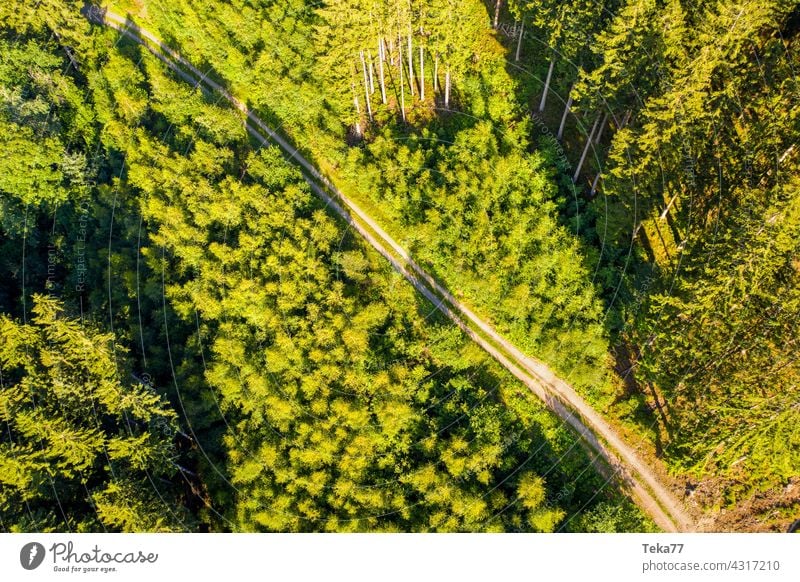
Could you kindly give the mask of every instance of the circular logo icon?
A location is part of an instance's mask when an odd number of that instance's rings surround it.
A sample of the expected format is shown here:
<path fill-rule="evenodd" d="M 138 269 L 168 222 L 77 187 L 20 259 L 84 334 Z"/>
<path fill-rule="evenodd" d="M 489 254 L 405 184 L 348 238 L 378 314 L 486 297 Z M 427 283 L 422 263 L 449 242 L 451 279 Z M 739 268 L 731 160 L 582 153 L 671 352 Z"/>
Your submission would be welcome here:
<path fill-rule="evenodd" d="M 33 570 L 40 566 L 45 557 L 45 549 L 43 545 L 37 542 L 30 542 L 23 546 L 20 552 L 20 562 L 23 568 L 27 570 Z"/>

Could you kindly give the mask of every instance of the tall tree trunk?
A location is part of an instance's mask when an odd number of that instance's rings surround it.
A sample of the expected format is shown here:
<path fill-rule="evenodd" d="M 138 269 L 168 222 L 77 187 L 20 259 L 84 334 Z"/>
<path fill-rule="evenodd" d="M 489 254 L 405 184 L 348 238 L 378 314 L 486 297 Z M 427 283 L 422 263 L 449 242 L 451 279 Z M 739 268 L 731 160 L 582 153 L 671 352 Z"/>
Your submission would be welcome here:
<path fill-rule="evenodd" d="M 368 76 L 364 54 L 364 50 L 360 50 L 360 57 L 362 69 L 365 97 L 367 107 L 368 115 L 369 120 L 372 121 L 372 113 L 369 86 Z"/>
<path fill-rule="evenodd" d="M 603 117 L 601 122 L 594 140 L 594 144 L 599 144 L 601 138 L 603 133 L 606 126 L 609 115 L 607 111 Z"/>
<path fill-rule="evenodd" d="M 630 110 L 627 110 L 619 129 L 622 129 L 626 127 L 630 121 L 632 114 L 632 110 L 628 109 Z"/>
<path fill-rule="evenodd" d="M 446 68 L 445 79 L 445 109 L 449 109 L 449 105 L 451 84 L 451 79 L 450 74 L 449 63 Z"/>
<path fill-rule="evenodd" d="M 371 51 L 368 50 L 368 62 L 369 80 L 370 94 L 374 94 L 375 90 L 374 79 L 374 61 L 372 56 Z"/>
<path fill-rule="evenodd" d="M 795 144 L 792 144 L 780 157 L 777 164 L 781 164 L 792 151 L 794 150 Z"/>
<path fill-rule="evenodd" d="M 553 71 L 556 58 L 556 54 L 554 50 L 550 63 L 542 96 L 539 107 L 539 111 L 540 113 L 544 111 L 547 97 L 549 91 L 549 87 Z"/>
<path fill-rule="evenodd" d="M 379 57 L 378 61 L 379 67 L 380 84 L 382 101 L 383 105 L 387 104 L 384 69 L 385 51 L 384 42 L 382 38 L 378 42 Z"/>
<path fill-rule="evenodd" d="M 667 216 L 672 206 L 675 202 L 678 196 L 678 193 L 677 193 L 673 195 L 673 196 L 662 212 L 659 217 L 662 220 L 666 219 Z"/>
<path fill-rule="evenodd" d="M 519 34 L 516 51 L 515 56 L 515 62 L 519 62 L 521 53 L 522 44 L 524 33 L 524 17 L 522 17 L 521 24 Z"/>
<path fill-rule="evenodd" d="M 592 184 L 590 193 L 590 197 L 592 197 L 595 195 L 598 183 L 601 178 L 602 173 L 598 172 Z"/>
<path fill-rule="evenodd" d="M 424 66 L 424 48 L 420 42 L 419 51 L 419 56 L 420 94 L 420 99 L 424 101 L 425 99 L 425 89 Z"/>
<path fill-rule="evenodd" d="M 500 12 L 502 1 L 503 0 L 496 0 L 495 3 L 495 9 L 493 23 L 493 28 L 497 29 L 499 21 Z"/>
<path fill-rule="evenodd" d="M 357 94 L 354 81 L 351 86 L 354 98 L 354 104 L 357 114 L 355 125 L 355 131 L 356 135 L 360 137 L 362 134 L 360 121 L 361 117 L 361 111 Z"/>
<path fill-rule="evenodd" d="M 592 144 L 595 133 L 600 120 L 600 116 L 598 115 L 587 138 L 586 143 L 573 177 L 573 183 L 577 183 L 578 178 L 583 164 L 588 153 L 589 149 Z"/>
<path fill-rule="evenodd" d="M 411 25 L 409 23 L 408 42 L 408 77 L 411 95 L 415 95 L 414 79 L 413 58 L 412 33 L 411 29 Z"/>
<path fill-rule="evenodd" d="M 401 110 L 402 118 L 404 122 L 406 121 L 405 104 L 404 93 L 403 70 L 403 66 L 402 43 L 398 41 L 398 52 L 399 74 L 399 82 L 401 94 Z"/>
<path fill-rule="evenodd" d="M 575 85 L 574 82 L 570 89 L 567 102 L 561 119 L 557 135 L 557 139 L 560 140 L 562 139 L 565 126 L 573 101 L 572 93 Z"/>
<path fill-rule="evenodd" d="M 433 83 L 433 87 L 434 95 L 439 91 L 438 78 L 438 53 L 434 58 L 434 62 Z"/>
<path fill-rule="evenodd" d="M 394 50 L 393 39 L 390 38 L 389 43 L 389 57 L 390 65 L 394 67 Z"/>

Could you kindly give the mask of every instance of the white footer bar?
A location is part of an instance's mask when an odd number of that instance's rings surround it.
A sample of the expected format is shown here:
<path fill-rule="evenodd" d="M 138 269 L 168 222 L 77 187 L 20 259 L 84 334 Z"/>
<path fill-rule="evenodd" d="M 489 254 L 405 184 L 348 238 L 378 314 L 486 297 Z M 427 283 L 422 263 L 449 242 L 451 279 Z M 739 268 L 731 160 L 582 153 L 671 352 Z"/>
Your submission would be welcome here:
<path fill-rule="evenodd" d="M 714 580 L 719 581 L 800 580 L 800 536 L 785 534 L 567 534 L 550 535 L 514 534 L 155 534 L 1 534 L 0 539 L 0 580 L 105 580 L 112 581 L 215 580 L 234 582 L 241 580 L 409 581 L 418 582 L 433 580 L 453 581 L 544 580 Z"/>

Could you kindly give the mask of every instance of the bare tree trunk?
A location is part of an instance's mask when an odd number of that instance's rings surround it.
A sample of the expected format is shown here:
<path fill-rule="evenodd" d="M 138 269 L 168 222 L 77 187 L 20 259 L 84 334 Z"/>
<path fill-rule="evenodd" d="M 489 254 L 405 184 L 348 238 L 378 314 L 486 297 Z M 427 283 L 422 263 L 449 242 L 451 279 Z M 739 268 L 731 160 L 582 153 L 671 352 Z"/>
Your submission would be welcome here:
<path fill-rule="evenodd" d="M 390 65 L 394 67 L 394 50 L 393 39 L 390 38 L 389 43 L 389 57 Z"/>
<path fill-rule="evenodd" d="M 587 140 L 578 164 L 575 171 L 573 178 L 573 183 L 577 183 L 578 178 L 583 164 L 588 153 L 589 149 L 592 144 L 595 133 L 600 120 L 599 114 L 595 120 L 589 135 L 588 134 Z"/>
<path fill-rule="evenodd" d="M 449 109 L 450 92 L 451 86 L 451 81 L 449 65 L 447 65 L 445 76 L 445 109 Z"/>
<path fill-rule="evenodd" d="M 627 110 L 619 129 L 622 129 L 626 127 L 630 121 L 632 114 L 632 110 L 628 109 L 630 110 Z"/>
<path fill-rule="evenodd" d="M 568 98 L 563 115 L 562 116 L 557 135 L 557 139 L 560 140 L 562 139 L 565 126 L 567 118 L 571 108 L 573 102 L 573 98 L 572 94 L 574 87 L 574 82 L 570 89 Z"/>
<path fill-rule="evenodd" d="M 777 164 L 781 164 L 792 151 L 794 150 L 795 144 L 792 144 L 780 157 Z"/>
<path fill-rule="evenodd" d="M 414 81 L 413 58 L 412 33 L 411 29 L 411 25 L 409 23 L 408 44 L 408 77 L 411 95 L 415 95 Z"/>
<path fill-rule="evenodd" d="M 385 51 L 384 42 L 382 38 L 378 42 L 379 58 L 378 60 L 379 64 L 380 86 L 381 90 L 382 102 L 385 106 L 387 103 L 385 81 L 384 69 Z"/>
<path fill-rule="evenodd" d="M 361 116 L 361 112 L 358 98 L 355 87 L 355 83 L 352 83 L 351 86 L 353 92 L 354 98 L 354 103 L 357 114 L 357 118 L 355 124 L 355 132 L 357 136 L 361 136 L 362 134 L 361 126 L 360 122 Z"/>
<path fill-rule="evenodd" d="M 372 121 L 372 113 L 370 96 L 369 87 L 368 77 L 365 59 L 363 49 L 360 53 L 360 57 L 362 69 L 364 86 L 365 95 L 365 99 L 367 107 L 369 120 Z"/>
<path fill-rule="evenodd" d="M 374 79 L 374 61 L 372 56 L 371 51 L 368 51 L 368 62 L 369 80 L 370 94 L 374 94 L 375 90 Z"/>
<path fill-rule="evenodd" d="M 590 196 L 592 197 L 595 195 L 598 183 L 601 178 L 601 173 L 599 172 L 596 176 L 593 182 L 591 187 Z"/>
<path fill-rule="evenodd" d="M 539 107 L 539 111 L 540 113 L 544 111 L 550 83 L 554 67 L 556 56 L 554 51 L 549 66 L 549 67 L 543 92 Z"/>
<path fill-rule="evenodd" d="M 496 0 L 495 4 L 495 8 L 493 24 L 493 28 L 497 29 L 499 21 L 500 12 L 502 1 L 503 0 Z"/>
<path fill-rule="evenodd" d="M 609 113 L 607 111 L 604 115 L 599 127 L 597 134 L 594 141 L 595 144 L 599 144 L 601 138 L 608 120 Z"/>
<path fill-rule="evenodd" d="M 399 82 L 401 94 L 401 108 L 402 118 L 404 122 L 406 121 L 405 104 L 404 94 L 403 71 L 402 43 L 398 41 L 398 52 L 399 74 L 400 75 Z"/>
<path fill-rule="evenodd" d="M 523 38 L 524 34 L 524 16 L 521 21 L 521 25 L 520 29 L 515 56 L 515 62 L 519 62 L 521 53 L 522 43 Z"/>
<path fill-rule="evenodd" d="M 677 192 L 671 199 L 659 217 L 661 221 L 662 220 L 666 219 L 667 216 L 672 206 L 675 202 L 678 196 Z"/>
<path fill-rule="evenodd" d="M 433 87 L 434 95 L 439 91 L 438 80 L 438 53 L 434 58 L 434 66 L 433 83 Z"/>
<path fill-rule="evenodd" d="M 419 58 L 420 80 L 420 99 L 424 101 L 425 99 L 425 89 L 424 66 L 424 49 L 421 43 L 419 49 Z"/>

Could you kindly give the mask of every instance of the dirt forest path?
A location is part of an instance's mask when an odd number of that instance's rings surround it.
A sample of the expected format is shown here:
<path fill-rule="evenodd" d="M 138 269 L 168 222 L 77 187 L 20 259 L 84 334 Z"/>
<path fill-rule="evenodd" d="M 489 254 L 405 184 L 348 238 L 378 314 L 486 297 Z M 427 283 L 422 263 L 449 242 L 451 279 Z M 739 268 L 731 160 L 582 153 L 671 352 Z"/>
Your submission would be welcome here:
<path fill-rule="evenodd" d="M 201 89 L 223 97 L 244 115 L 246 130 L 263 144 L 274 143 L 282 149 L 288 158 L 299 164 L 309 185 L 331 210 L 351 226 L 426 298 L 503 366 L 524 384 L 579 435 L 594 465 L 602 474 L 612 475 L 636 502 L 665 532 L 694 532 L 695 526 L 692 518 L 682 505 L 663 484 L 652 469 L 571 386 L 559 378 L 546 364 L 524 354 L 466 306 L 452 295 L 412 259 L 405 250 L 353 201 L 343 194 L 285 139 L 261 120 L 243 103 L 214 81 L 208 78 L 188 61 L 150 32 L 108 9 L 89 6 L 82 12 L 93 23 L 110 27 L 147 49 L 183 79 Z"/>

